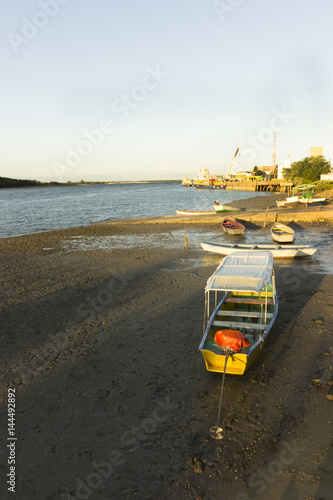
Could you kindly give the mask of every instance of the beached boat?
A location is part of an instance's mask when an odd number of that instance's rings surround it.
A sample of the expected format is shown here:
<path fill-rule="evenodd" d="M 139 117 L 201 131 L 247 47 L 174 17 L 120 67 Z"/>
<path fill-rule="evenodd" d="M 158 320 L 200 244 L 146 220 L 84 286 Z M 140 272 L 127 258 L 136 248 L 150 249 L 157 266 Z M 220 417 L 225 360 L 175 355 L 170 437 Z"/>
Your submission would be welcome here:
<path fill-rule="evenodd" d="M 295 233 L 293 229 L 283 224 L 277 222 L 272 226 L 271 231 L 271 235 L 273 240 L 278 242 L 281 243 L 291 243 L 293 242 Z"/>
<path fill-rule="evenodd" d="M 236 235 L 240 236 L 244 233 L 245 229 L 245 227 L 240 223 L 234 220 L 229 218 L 225 218 L 222 222 L 221 225 L 224 232 L 229 235 Z"/>
<path fill-rule="evenodd" d="M 235 374 L 243 374 L 256 359 L 265 343 L 276 318 L 278 310 L 278 300 L 276 290 L 273 265 L 274 261 L 271 252 L 235 252 L 224 258 L 212 276 L 208 279 L 205 291 L 204 333 L 199 348 L 203 356 L 208 371 Z"/>
<path fill-rule="evenodd" d="M 293 197 L 290 197 L 283 200 L 276 200 L 277 207 L 287 207 L 300 205 L 301 203 L 300 204 L 301 197 L 297 196 Z"/>
<path fill-rule="evenodd" d="M 303 206 L 315 206 L 322 205 L 326 203 L 326 198 L 312 198 L 310 199 L 298 197 L 289 197 L 291 198 L 287 198 L 284 200 L 278 200 L 276 201 L 277 207 L 284 207 Z"/>
<path fill-rule="evenodd" d="M 315 185 L 307 184 L 303 184 L 305 185 L 300 185 L 293 188 L 292 192 L 292 196 L 287 198 L 283 200 L 277 200 L 276 202 L 278 207 L 305 206 L 314 206 L 323 204 L 326 202 L 326 198 L 313 198 L 314 188 L 315 190 Z"/>
<path fill-rule="evenodd" d="M 300 202 L 303 205 L 310 206 L 321 205 L 326 203 L 326 198 L 313 198 L 309 199 L 301 199 Z"/>
<path fill-rule="evenodd" d="M 176 213 L 180 215 L 208 215 L 215 214 L 215 212 L 213 211 L 203 211 L 185 210 L 176 210 Z"/>
<path fill-rule="evenodd" d="M 244 252 L 255 251 L 270 251 L 274 258 L 285 258 L 308 257 L 313 255 L 318 249 L 312 245 L 293 245 L 287 244 L 283 245 L 267 244 L 222 244 L 203 242 L 200 244 L 205 251 L 222 255 L 228 255 L 236 251 Z"/>
<path fill-rule="evenodd" d="M 226 212 L 236 212 L 243 211 L 247 210 L 245 208 L 241 208 L 229 205 L 223 205 L 218 204 L 215 202 L 214 208 L 215 212 L 219 213 Z"/>

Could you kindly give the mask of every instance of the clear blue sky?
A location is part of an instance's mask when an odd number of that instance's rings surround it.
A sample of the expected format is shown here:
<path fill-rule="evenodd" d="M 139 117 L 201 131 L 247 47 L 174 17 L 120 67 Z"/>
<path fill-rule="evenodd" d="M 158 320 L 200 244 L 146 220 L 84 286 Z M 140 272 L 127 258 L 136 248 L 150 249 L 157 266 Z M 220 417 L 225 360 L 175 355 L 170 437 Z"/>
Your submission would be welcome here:
<path fill-rule="evenodd" d="M 240 156 L 234 167 L 234 171 L 272 164 L 272 130 L 277 132 L 277 162 L 283 164 L 288 154 L 293 162 L 310 155 L 310 146 L 323 146 L 326 159 L 333 159 L 332 84 L 333 79 L 332 34 L 333 2 L 329 0 L 136 0 L 129 1 L 117 0 L 17 0 L 3 3 L 0 22 L 2 71 L 1 84 L 1 176 L 47 180 L 119 180 L 180 179 L 187 175 L 194 178 L 200 168 L 208 168 L 211 173 L 225 173 L 237 147 L 241 145 Z"/>

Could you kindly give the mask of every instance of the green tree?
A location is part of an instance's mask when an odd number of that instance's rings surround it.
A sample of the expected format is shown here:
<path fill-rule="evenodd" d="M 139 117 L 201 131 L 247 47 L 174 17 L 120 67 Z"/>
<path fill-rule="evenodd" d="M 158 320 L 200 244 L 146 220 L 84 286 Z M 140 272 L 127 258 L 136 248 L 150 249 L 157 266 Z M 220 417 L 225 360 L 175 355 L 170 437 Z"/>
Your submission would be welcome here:
<path fill-rule="evenodd" d="M 322 156 L 315 157 L 311 156 L 312 157 L 307 157 L 302 160 L 293 163 L 290 169 L 284 169 L 284 173 L 287 179 L 293 181 L 297 179 L 299 184 L 299 178 L 305 183 L 311 183 L 319 180 L 321 175 L 329 173 L 331 169 L 330 163 Z"/>
<path fill-rule="evenodd" d="M 258 176 L 264 177 L 266 176 L 265 172 L 261 171 L 258 167 L 259 166 L 254 166 L 253 171 L 252 170 L 253 175 Z"/>

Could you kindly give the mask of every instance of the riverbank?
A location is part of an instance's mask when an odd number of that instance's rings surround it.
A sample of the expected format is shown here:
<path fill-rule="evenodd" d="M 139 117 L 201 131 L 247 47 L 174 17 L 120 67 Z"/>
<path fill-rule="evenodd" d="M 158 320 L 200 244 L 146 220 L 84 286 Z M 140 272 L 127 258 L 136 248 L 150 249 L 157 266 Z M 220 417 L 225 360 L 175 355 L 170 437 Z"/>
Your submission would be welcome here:
<path fill-rule="evenodd" d="M 209 222 L 195 218 L 187 222 L 178 215 L 167 221 L 163 218 L 121 221 L 2 239 L 0 243 L 2 294 L 1 405 L 6 416 L 8 387 L 16 390 L 16 496 L 28 500 L 88 498 L 95 499 L 200 499 L 205 500 L 270 498 L 274 500 L 294 498 L 330 498 L 333 469 L 332 414 L 332 339 L 333 275 L 327 266 L 333 255 L 332 225 L 325 222 L 302 223 L 298 228 L 300 237 L 318 244 L 319 250 L 312 259 L 276 262 L 276 276 L 279 301 L 279 313 L 266 347 L 247 374 L 226 379 L 222 419 L 227 434 L 222 441 L 213 441 L 208 430 L 216 422 L 222 377 L 206 371 L 202 357 L 197 350 L 202 334 L 205 283 L 220 261 L 218 256 L 205 254 L 199 245 L 203 238 L 221 238 L 219 216 Z M 6 487 L 8 448 L 0 446 L 1 498 L 12 498 Z M 267 237 L 262 224 L 246 221 L 248 237 L 259 238 Z M 190 249 L 184 250 L 184 231 L 190 235 Z M 6 417 L 1 420 L 2 433 L 6 435 Z M 252 200 L 254 213 L 261 208 Z"/>
<path fill-rule="evenodd" d="M 318 206 L 278 208 L 275 201 L 286 198 L 282 193 L 275 193 L 264 197 L 258 196 L 233 201 L 231 205 L 235 207 L 244 209 L 244 211 L 206 214 L 202 215 L 182 215 L 155 217 L 134 218 L 106 221 L 106 224 L 114 225 L 129 224 L 174 224 L 178 225 L 197 224 L 215 225 L 219 223 L 226 217 L 231 217 L 240 221 L 267 225 L 274 222 L 278 221 L 282 223 L 313 223 L 320 222 L 329 224 L 333 219 L 333 190 L 327 192 L 319 193 L 318 197 L 326 197 L 328 203 Z"/>

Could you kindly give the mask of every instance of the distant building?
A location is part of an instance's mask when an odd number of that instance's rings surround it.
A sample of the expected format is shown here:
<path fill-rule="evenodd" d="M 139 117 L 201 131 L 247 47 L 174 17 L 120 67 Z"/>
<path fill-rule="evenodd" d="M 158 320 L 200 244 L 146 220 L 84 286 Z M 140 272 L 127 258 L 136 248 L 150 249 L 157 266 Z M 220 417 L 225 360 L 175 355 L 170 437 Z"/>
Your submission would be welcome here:
<path fill-rule="evenodd" d="M 324 180 L 328 181 L 333 182 L 333 171 L 328 174 L 321 174 L 320 179 L 320 180 Z"/>
<path fill-rule="evenodd" d="M 266 180 L 270 180 L 274 178 L 276 174 L 276 167 L 272 165 L 270 166 L 259 166 L 258 169 L 265 173 L 266 176 Z"/>
<path fill-rule="evenodd" d="M 323 156 L 323 147 L 321 146 L 317 146 L 315 147 L 311 147 L 310 152 L 310 156 L 313 157 Z"/>
<path fill-rule="evenodd" d="M 285 159 L 284 165 L 279 165 L 278 168 L 278 179 L 283 179 L 284 177 L 284 172 L 283 174 L 284 169 L 290 169 L 291 167 L 291 160 L 289 156 Z"/>
<path fill-rule="evenodd" d="M 243 171 L 241 172 L 236 172 L 232 174 L 231 173 L 231 178 L 234 179 L 240 180 L 244 180 L 252 175 L 252 172 L 248 171 Z"/>
<path fill-rule="evenodd" d="M 275 166 L 262 166 L 258 167 L 261 171 L 266 173 L 267 175 L 274 174 L 275 170 Z"/>

